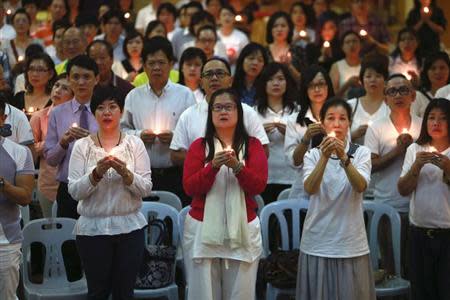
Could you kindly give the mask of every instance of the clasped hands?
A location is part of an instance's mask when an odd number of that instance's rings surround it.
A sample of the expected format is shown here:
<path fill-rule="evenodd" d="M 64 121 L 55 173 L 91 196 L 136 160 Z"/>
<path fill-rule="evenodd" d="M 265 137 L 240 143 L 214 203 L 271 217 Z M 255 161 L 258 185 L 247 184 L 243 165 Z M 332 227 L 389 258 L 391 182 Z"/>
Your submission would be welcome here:
<path fill-rule="evenodd" d="M 263 124 L 264 128 L 267 134 L 268 133 L 269 133 L 276 129 L 283 135 L 285 135 L 286 129 L 286 124 L 284 124 L 280 122 L 274 122 L 270 123 L 267 123 Z"/>
<path fill-rule="evenodd" d="M 67 148 L 71 142 L 78 139 L 83 138 L 89 135 L 90 133 L 89 131 L 81 127 L 77 126 L 72 126 L 65 132 L 60 141 L 61 146 L 65 148 Z"/>
<path fill-rule="evenodd" d="M 97 174 L 101 177 L 111 168 L 113 168 L 121 177 L 126 178 L 130 176 L 130 172 L 127 167 L 126 163 L 114 156 L 110 155 L 109 155 L 98 161 L 95 169 Z"/>
<path fill-rule="evenodd" d="M 239 163 L 239 162 L 236 157 L 234 150 L 230 149 L 232 150 L 226 150 L 215 153 L 214 157 L 212 161 L 212 167 L 215 169 L 220 169 L 221 166 L 224 165 L 234 170 L 234 169 L 238 167 Z"/>
<path fill-rule="evenodd" d="M 328 158 L 332 155 L 331 154 L 335 153 L 338 158 L 342 161 L 346 160 L 347 159 L 347 155 L 346 155 L 344 142 L 337 138 L 336 137 L 326 136 L 322 141 L 319 146 L 319 148 L 321 151 L 323 156 L 327 158 Z"/>
<path fill-rule="evenodd" d="M 144 143 L 152 144 L 154 143 L 156 138 L 158 138 L 162 144 L 170 144 L 173 136 L 173 133 L 170 131 L 164 131 L 160 133 L 157 133 L 152 130 L 148 129 L 142 131 L 141 135 L 141 139 L 142 139 Z"/>

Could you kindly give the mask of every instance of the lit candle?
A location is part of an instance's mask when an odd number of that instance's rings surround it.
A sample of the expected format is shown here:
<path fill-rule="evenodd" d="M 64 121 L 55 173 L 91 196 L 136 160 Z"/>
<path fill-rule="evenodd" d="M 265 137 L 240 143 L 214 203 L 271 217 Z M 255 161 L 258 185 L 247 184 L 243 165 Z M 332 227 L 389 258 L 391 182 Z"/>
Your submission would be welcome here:
<path fill-rule="evenodd" d="M 412 78 L 412 76 L 408 73 L 407 72 L 403 75 L 408 79 L 406 80 L 411 80 Z"/>
<path fill-rule="evenodd" d="M 6 13 L 8 14 L 6 15 L 11 15 L 12 11 L 11 9 L 7 9 Z"/>
<path fill-rule="evenodd" d="M 373 122 L 372 120 L 369 120 L 367 124 L 368 126 L 372 126 Z"/>
<path fill-rule="evenodd" d="M 157 129 L 153 131 L 154 134 L 158 135 L 162 132 L 161 131 Z"/>
<path fill-rule="evenodd" d="M 279 117 L 275 117 L 274 119 L 274 123 L 280 123 L 280 121 L 281 121 Z"/>
<path fill-rule="evenodd" d="M 408 131 L 405 127 L 402 131 L 402 134 L 408 134 Z"/>
<path fill-rule="evenodd" d="M 363 36 L 367 36 L 367 34 L 368 34 L 366 30 L 362 29 L 361 29 L 359 33 L 361 35 L 359 36 L 365 37 Z"/>
<path fill-rule="evenodd" d="M 24 56 L 20 55 L 18 57 L 18 61 L 20 62 L 24 60 Z"/>
<path fill-rule="evenodd" d="M 429 7 L 425 6 L 423 9 L 423 12 L 426 14 L 428 14 L 430 11 Z"/>
<path fill-rule="evenodd" d="M 31 112 L 32 114 L 35 110 L 33 106 L 30 106 L 27 111 L 27 112 L 31 114 Z"/>
<path fill-rule="evenodd" d="M 437 150 L 434 146 L 430 146 L 430 152 L 437 152 Z"/>
<path fill-rule="evenodd" d="M 291 59 L 292 55 L 290 51 L 288 51 L 286 55 L 288 59 Z"/>
<path fill-rule="evenodd" d="M 73 122 L 71 127 L 78 127 L 78 125 L 75 121 L 74 124 Z"/>
<path fill-rule="evenodd" d="M 330 46 L 330 42 L 329 41 L 325 41 L 323 44 L 324 49 L 325 48 L 329 48 Z"/>
<path fill-rule="evenodd" d="M 305 30 L 301 30 L 299 33 L 299 35 L 303 38 L 307 36 L 307 32 Z"/>
<path fill-rule="evenodd" d="M 242 17 L 241 15 L 236 15 L 235 18 L 236 23 L 237 22 L 241 22 L 243 18 Z"/>
<path fill-rule="evenodd" d="M 336 137 L 336 133 L 333 131 L 332 131 L 327 135 L 330 137 L 336 138 L 334 137 Z"/>
<path fill-rule="evenodd" d="M 124 14 L 124 18 L 127 19 L 129 19 L 131 15 L 129 14 L 131 13 L 127 12 Z"/>

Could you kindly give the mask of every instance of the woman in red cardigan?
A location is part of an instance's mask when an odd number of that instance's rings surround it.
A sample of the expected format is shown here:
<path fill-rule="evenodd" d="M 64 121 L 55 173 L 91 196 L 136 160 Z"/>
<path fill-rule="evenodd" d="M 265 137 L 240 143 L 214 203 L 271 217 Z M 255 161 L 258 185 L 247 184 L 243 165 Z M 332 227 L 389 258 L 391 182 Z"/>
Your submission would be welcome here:
<path fill-rule="evenodd" d="M 259 220 L 256 215 L 257 205 L 253 197 L 265 190 L 268 173 L 267 159 L 262 146 L 258 139 L 248 136 L 244 126 L 242 106 L 236 93 L 231 89 L 221 89 L 214 93 L 209 104 L 205 138 L 200 138 L 191 145 L 185 159 L 183 181 L 185 192 L 193 198 L 190 210 L 185 222 L 183 241 L 184 258 L 189 282 L 188 299 L 204 300 L 215 299 L 254 299 L 257 270 L 262 248 Z"/>

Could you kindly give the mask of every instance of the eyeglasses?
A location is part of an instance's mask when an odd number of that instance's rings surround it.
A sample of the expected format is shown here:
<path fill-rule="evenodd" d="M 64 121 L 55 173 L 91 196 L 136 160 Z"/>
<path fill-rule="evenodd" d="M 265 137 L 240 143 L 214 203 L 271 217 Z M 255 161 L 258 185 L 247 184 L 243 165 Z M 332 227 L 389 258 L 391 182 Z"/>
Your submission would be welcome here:
<path fill-rule="evenodd" d="M 393 87 L 386 89 L 385 93 L 387 96 L 394 97 L 398 94 L 402 95 L 400 96 L 405 96 L 409 95 L 410 91 L 410 88 L 407 86 L 401 86 L 398 88 Z"/>
<path fill-rule="evenodd" d="M 308 89 L 310 90 L 323 89 L 327 87 L 327 83 L 325 82 L 318 82 L 316 83 L 311 83 L 308 85 Z"/>
<path fill-rule="evenodd" d="M 201 75 L 202 78 L 210 79 L 214 77 L 215 75 L 218 79 L 222 79 L 225 77 L 230 75 L 229 73 L 223 70 L 219 69 L 215 70 L 212 70 L 204 72 Z"/>
<path fill-rule="evenodd" d="M 234 111 L 232 110 L 236 109 L 236 105 L 234 104 L 224 104 L 226 105 L 219 104 L 215 104 L 212 106 L 212 110 L 215 112 L 220 112 L 224 110 L 224 111 L 229 112 Z"/>
<path fill-rule="evenodd" d="M 35 67 L 29 67 L 28 70 L 28 72 L 44 73 L 48 72 L 49 70 L 50 69 Z"/>
<path fill-rule="evenodd" d="M 96 112 L 97 111 L 101 113 L 106 113 L 104 112 L 108 111 L 112 113 L 120 109 L 119 105 L 115 104 L 111 104 L 109 105 L 100 105 L 96 108 Z"/>

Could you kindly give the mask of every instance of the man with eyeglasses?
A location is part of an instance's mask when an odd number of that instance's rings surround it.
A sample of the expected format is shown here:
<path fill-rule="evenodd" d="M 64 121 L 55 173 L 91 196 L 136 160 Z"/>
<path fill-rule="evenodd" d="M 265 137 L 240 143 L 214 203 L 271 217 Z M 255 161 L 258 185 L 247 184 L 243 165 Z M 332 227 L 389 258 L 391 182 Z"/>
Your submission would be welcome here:
<path fill-rule="evenodd" d="M 108 42 L 113 48 L 114 59 L 118 61 L 122 61 L 126 58 L 123 52 L 123 45 L 125 38 L 122 34 L 123 28 L 125 21 L 123 15 L 120 11 L 114 10 L 110 10 L 104 14 L 102 18 L 102 24 L 104 29 L 104 33 L 99 35 L 94 38 L 94 40 L 104 40 Z"/>
<path fill-rule="evenodd" d="M 411 113 L 411 106 L 415 98 L 416 92 L 411 84 L 403 74 L 393 74 L 386 80 L 385 95 L 385 100 L 390 110 L 390 114 L 376 121 L 368 127 L 365 138 L 365 145 L 371 150 L 372 156 L 372 180 L 374 184 L 374 197 L 376 202 L 385 203 L 395 208 L 400 214 L 402 221 L 402 239 L 401 243 L 402 255 L 402 262 L 405 262 L 406 237 L 407 233 L 409 205 L 409 197 L 404 197 L 399 194 L 397 187 L 397 183 L 401 173 L 406 150 L 410 144 L 414 142 L 419 136 L 422 122 L 422 119 Z M 386 266 L 390 274 L 395 274 L 393 258 L 390 254 L 393 246 L 389 244 L 390 238 L 388 225 L 382 222 L 382 226 L 386 227 L 382 234 L 385 237 L 380 237 L 381 247 L 386 243 Z M 402 263 L 403 266 L 407 265 Z"/>
<path fill-rule="evenodd" d="M 66 59 L 55 67 L 55 69 L 58 75 L 62 73 L 66 72 L 67 65 L 70 59 L 72 59 L 77 56 L 85 53 L 87 45 L 87 40 L 81 29 L 76 27 L 69 27 L 64 31 L 62 39 L 62 45 L 63 53 Z"/>
<path fill-rule="evenodd" d="M 197 139 L 204 136 L 206 128 L 208 109 L 208 103 L 213 93 L 220 89 L 231 87 L 232 81 L 230 66 L 227 61 L 221 58 L 215 57 L 206 62 L 203 66 L 201 76 L 201 84 L 202 88 L 205 92 L 205 99 L 194 106 L 189 108 L 182 114 L 174 131 L 174 135 L 170 146 L 171 152 L 171 158 L 174 163 L 178 165 L 182 165 L 184 161 L 187 151 L 192 143 Z M 244 124 L 249 135 L 258 138 L 265 148 L 267 153 L 269 141 L 263 126 L 255 110 L 249 106 L 243 103 L 243 108 Z"/>
<path fill-rule="evenodd" d="M 138 136 L 143 140 L 149 155 L 152 167 L 152 173 L 153 189 L 173 192 L 178 195 L 181 199 L 186 198 L 182 188 L 182 173 L 180 168 L 174 165 L 170 159 L 169 146 L 172 140 L 173 132 L 180 116 L 186 109 L 196 103 L 193 93 L 186 87 L 169 81 L 169 74 L 174 62 L 173 48 L 170 42 L 165 38 L 158 36 L 145 41 L 142 56 L 144 70 L 149 79 L 149 83 L 135 88 L 126 96 L 121 126 L 127 133 Z"/>

